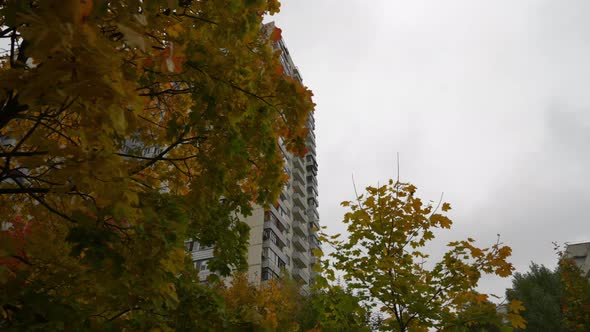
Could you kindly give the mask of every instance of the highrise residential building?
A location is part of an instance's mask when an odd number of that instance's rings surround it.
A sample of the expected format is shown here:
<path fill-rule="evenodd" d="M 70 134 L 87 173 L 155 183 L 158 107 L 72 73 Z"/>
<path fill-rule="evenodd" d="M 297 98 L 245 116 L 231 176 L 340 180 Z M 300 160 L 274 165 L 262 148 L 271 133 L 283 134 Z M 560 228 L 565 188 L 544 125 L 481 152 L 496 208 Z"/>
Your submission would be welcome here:
<path fill-rule="evenodd" d="M 313 254 L 313 249 L 321 249 L 321 244 L 317 234 L 320 228 L 318 206 L 318 187 L 317 176 L 318 166 L 316 158 L 315 120 L 312 113 L 307 120 L 308 136 L 306 142 L 307 154 L 302 157 L 289 153 L 284 147 L 281 141 L 277 142 L 282 152 L 285 162 L 284 170 L 289 175 L 289 179 L 280 196 L 279 200 L 270 208 L 255 207 L 251 216 L 245 218 L 245 222 L 250 226 L 250 239 L 248 253 L 248 274 L 250 281 L 255 283 L 279 277 L 283 271 L 287 271 L 295 279 L 307 284 L 312 281 L 314 274 L 312 269 L 317 260 Z M 203 248 L 196 243 L 192 242 L 187 245 L 192 254 L 195 267 L 199 270 L 199 274 L 202 280 L 208 275 L 207 261 L 213 257 L 213 247 Z M 281 50 L 281 60 L 285 73 L 301 82 L 302 78 L 297 68 L 293 62 L 284 41 L 280 38 L 274 46 Z M 272 22 L 263 27 L 269 34 L 276 28 Z"/>

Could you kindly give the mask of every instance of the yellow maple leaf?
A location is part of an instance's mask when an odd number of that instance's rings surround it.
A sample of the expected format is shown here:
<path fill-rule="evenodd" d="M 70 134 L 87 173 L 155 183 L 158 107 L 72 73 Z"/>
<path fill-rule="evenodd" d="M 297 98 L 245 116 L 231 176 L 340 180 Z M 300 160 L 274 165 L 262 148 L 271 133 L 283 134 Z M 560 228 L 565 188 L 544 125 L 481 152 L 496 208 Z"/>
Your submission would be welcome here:
<path fill-rule="evenodd" d="M 442 207 L 442 211 L 446 212 L 447 211 L 451 210 L 451 208 L 450 204 L 445 202 L 446 203 L 443 203 Z"/>
<path fill-rule="evenodd" d="M 181 23 L 176 23 L 178 24 L 175 24 L 166 28 L 166 33 L 173 37 L 178 37 L 178 36 L 184 29 L 184 28 Z"/>
<path fill-rule="evenodd" d="M 514 313 L 518 313 L 521 311 L 525 310 L 525 307 L 523 306 L 521 301 L 517 300 L 513 300 L 509 303 L 508 307 L 509 311 Z"/>
<path fill-rule="evenodd" d="M 475 301 L 478 303 L 485 303 L 488 299 L 488 295 L 484 294 L 477 294 L 476 297 Z"/>
<path fill-rule="evenodd" d="M 526 328 L 526 320 L 521 316 L 517 314 L 507 314 L 506 317 L 511 324 L 514 328 L 522 329 Z"/>

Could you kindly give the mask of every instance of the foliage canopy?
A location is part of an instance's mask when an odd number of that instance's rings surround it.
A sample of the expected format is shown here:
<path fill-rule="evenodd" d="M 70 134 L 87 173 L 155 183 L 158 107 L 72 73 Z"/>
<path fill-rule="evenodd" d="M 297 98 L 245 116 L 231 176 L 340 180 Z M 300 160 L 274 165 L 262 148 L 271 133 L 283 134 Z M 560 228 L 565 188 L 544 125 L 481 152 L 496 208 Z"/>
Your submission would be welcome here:
<path fill-rule="evenodd" d="M 506 294 L 508 299 L 521 301 L 526 308 L 522 315 L 527 321 L 527 328 L 521 331 L 545 331 L 584 332 L 590 330 L 590 281 L 584 277 L 582 271 L 570 257 L 556 247 L 559 260 L 557 268 L 553 270 L 532 263 L 529 271 L 523 274 L 519 273 L 515 274 L 512 281 L 512 288 L 507 290 Z"/>
<path fill-rule="evenodd" d="M 564 324 L 570 331 L 577 332 L 586 332 L 590 330 L 590 280 L 584 277 L 582 271 L 571 258 L 567 257 L 564 253 L 560 253 L 560 258 L 558 266 L 563 292 L 563 296 L 561 299 L 561 308 Z"/>
<path fill-rule="evenodd" d="M 517 300 L 522 301 L 526 309 L 521 315 L 527 320 L 527 329 L 531 331 L 539 331 L 544 329 L 552 331 L 568 331 L 563 325 L 561 309 L 561 299 L 563 295 L 563 288 L 558 270 L 553 271 L 545 267 L 532 263 L 529 270 L 525 273 L 515 273 L 512 280 L 512 288 L 507 290 L 506 295 L 509 300 Z"/>
<path fill-rule="evenodd" d="M 209 266 L 223 275 L 244 267 L 249 228 L 237 216 L 250 214 L 252 204 L 272 204 L 284 185 L 283 158 L 276 142 L 281 138 L 291 152 L 303 152 L 306 133 L 305 122 L 313 108 L 310 91 L 283 72 L 279 53 L 272 45 L 280 36 L 280 30 L 263 31 L 262 16 L 279 11 L 277 0 L 232 1 L 150 0 L 1 0 L 0 5 L 0 37 L 10 43 L 0 62 L 0 219 L 3 226 L 0 235 L 0 318 L 4 327 L 34 330 L 85 329 L 105 325 L 123 329 L 173 328 L 173 314 L 188 293 L 211 298 L 192 276 L 194 270 L 184 251 L 183 242 L 190 238 L 215 248 L 215 258 Z"/>
<path fill-rule="evenodd" d="M 433 239 L 435 229 L 449 229 L 453 222 L 443 214 L 451 209 L 450 204 L 443 203 L 436 207 L 425 203 L 416 196 L 416 186 L 390 180 L 388 184 L 378 187 L 368 187 L 365 194 L 358 196 L 356 201 L 343 201 L 342 205 L 349 208 L 343 220 L 348 224 L 349 238 L 344 241 L 337 240 L 338 236 L 323 239 L 331 242 L 335 249 L 331 255 L 336 269 L 341 270 L 349 286 L 360 291 L 390 318 L 384 321 L 383 328 L 395 331 L 425 331 L 429 328 L 450 329 L 457 326 L 478 324 L 491 316 L 490 323 L 497 314 L 495 308 L 488 300 L 488 295 L 478 293 L 475 288 L 483 273 L 489 273 L 504 277 L 510 276 L 514 268 L 506 260 L 511 254 L 510 247 L 497 243 L 488 248 L 475 247 L 473 239 L 448 243 L 449 249 L 440 261 L 428 268 L 428 255 L 423 249 L 428 242 Z M 524 322 L 518 313 L 524 308 L 516 301 L 509 305 L 510 310 L 503 317 L 511 321 L 514 326 L 524 327 Z"/>

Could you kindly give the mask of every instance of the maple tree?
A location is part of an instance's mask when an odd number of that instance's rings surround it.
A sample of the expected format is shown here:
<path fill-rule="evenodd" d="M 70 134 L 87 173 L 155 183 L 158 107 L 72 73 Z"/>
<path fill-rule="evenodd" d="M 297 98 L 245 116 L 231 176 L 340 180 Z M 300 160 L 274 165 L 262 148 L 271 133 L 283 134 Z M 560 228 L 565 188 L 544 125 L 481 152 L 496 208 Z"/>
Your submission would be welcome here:
<path fill-rule="evenodd" d="M 304 290 L 301 284 L 296 282 L 287 275 L 283 275 L 280 279 L 273 279 L 259 285 L 251 284 L 244 274 L 236 274 L 229 283 L 220 283 L 215 288 L 217 292 L 223 299 L 223 305 L 225 316 L 225 329 L 229 330 L 244 331 L 260 330 L 267 331 L 369 331 L 366 321 L 367 311 L 361 306 L 359 298 L 340 286 L 318 288 L 312 285 L 311 290 Z"/>
<path fill-rule="evenodd" d="M 313 107 L 310 91 L 283 72 L 279 52 L 271 47 L 281 33 L 262 29 L 262 15 L 277 13 L 280 4 L 277 0 L 233 1 L 149 0 L 1 0 L 0 5 L 0 37 L 10 45 L 0 60 L 0 216 L 2 225 L 0 251 L 0 322 L 15 329 L 83 329 L 108 324 L 117 328 L 145 329 L 174 327 L 173 312 L 189 320 L 191 315 L 177 312 L 183 293 L 211 295 L 188 275 L 195 272 L 184 250 L 184 241 L 189 238 L 215 247 L 215 257 L 209 266 L 223 276 L 244 267 L 249 228 L 239 217 L 250 213 L 253 204 L 272 204 L 284 186 L 283 158 L 276 142 L 281 139 L 290 151 L 302 154 L 307 130 L 304 125 Z"/>
<path fill-rule="evenodd" d="M 586 332 L 590 330 L 590 281 L 584 277 L 582 271 L 575 263 L 572 259 L 567 257 L 564 253 L 560 253 L 558 267 L 563 290 L 563 294 L 561 299 L 561 311 L 563 318 L 563 324 L 569 331 L 576 332 Z"/>
<path fill-rule="evenodd" d="M 240 331 L 262 330 L 267 331 L 300 331 L 297 314 L 301 311 L 304 301 L 304 297 L 298 284 L 289 278 L 273 279 L 259 285 L 252 284 L 244 274 L 237 274 L 227 287 L 223 282 L 217 287 L 224 300 L 228 324 L 226 329 Z"/>
<path fill-rule="evenodd" d="M 370 331 L 369 323 L 370 313 L 363 304 L 361 298 L 352 293 L 350 289 L 345 288 L 340 285 L 321 286 L 313 285 L 311 294 L 306 299 L 306 303 L 301 312 L 300 324 L 305 330 L 316 331 Z"/>
<path fill-rule="evenodd" d="M 351 209 L 344 215 L 344 223 L 348 224 L 348 240 L 339 240 L 339 235 L 330 236 L 324 235 L 324 240 L 334 246 L 334 251 L 330 254 L 334 268 L 341 271 L 349 287 L 361 291 L 366 299 L 374 304 L 389 317 L 383 321 L 382 328 L 395 331 L 427 331 L 429 327 L 450 330 L 460 324 L 470 326 L 489 318 L 490 310 L 489 295 L 478 293 L 475 288 L 483 273 L 489 273 L 504 277 L 510 276 L 514 268 L 507 260 L 511 253 L 511 248 L 498 242 L 487 249 L 475 246 L 473 239 L 451 242 L 441 261 L 434 263 L 428 262 L 429 255 L 424 251 L 425 245 L 435 237 L 434 231 L 438 229 L 450 229 L 452 222 L 444 213 L 450 210 L 450 204 L 443 203 L 436 206 L 426 204 L 416 196 L 416 189 L 413 185 L 390 180 L 387 185 L 366 188 L 366 194 L 358 196 L 356 201 L 344 201 L 342 205 Z M 512 322 L 514 327 L 524 327 L 525 322 L 519 314 L 524 309 L 519 301 L 513 301 L 508 306 L 508 312 L 500 316 Z M 333 271 L 326 276 L 333 279 Z M 496 315 L 495 304 L 492 315 Z"/>
<path fill-rule="evenodd" d="M 451 325 L 440 330 L 442 331 L 449 332 L 510 332 L 514 331 L 513 327 L 505 321 L 505 315 L 498 312 L 499 308 L 496 304 L 490 301 L 483 301 L 481 302 L 473 302 L 466 305 L 461 311 L 457 313 L 457 317 Z"/>

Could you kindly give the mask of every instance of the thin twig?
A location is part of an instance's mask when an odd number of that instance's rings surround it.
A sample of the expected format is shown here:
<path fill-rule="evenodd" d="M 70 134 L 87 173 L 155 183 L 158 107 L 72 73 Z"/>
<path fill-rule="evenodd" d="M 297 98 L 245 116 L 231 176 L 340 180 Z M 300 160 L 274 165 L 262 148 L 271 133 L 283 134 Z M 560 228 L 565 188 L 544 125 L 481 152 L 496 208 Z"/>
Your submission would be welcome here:
<path fill-rule="evenodd" d="M 395 182 L 399 183 L 400 179 L 400 163 L 399 152 L 397 152 L 397 181 Z"/>
<path fill-rule="evenodd" d="M 364 207 L 363 207 L 358 194 L 354 178 L 354 174 L 352 174 L 352 181 L 353 187 L 355 194 L 355 196 L 359 205 L 359 208 L 364 209 Z"/>

